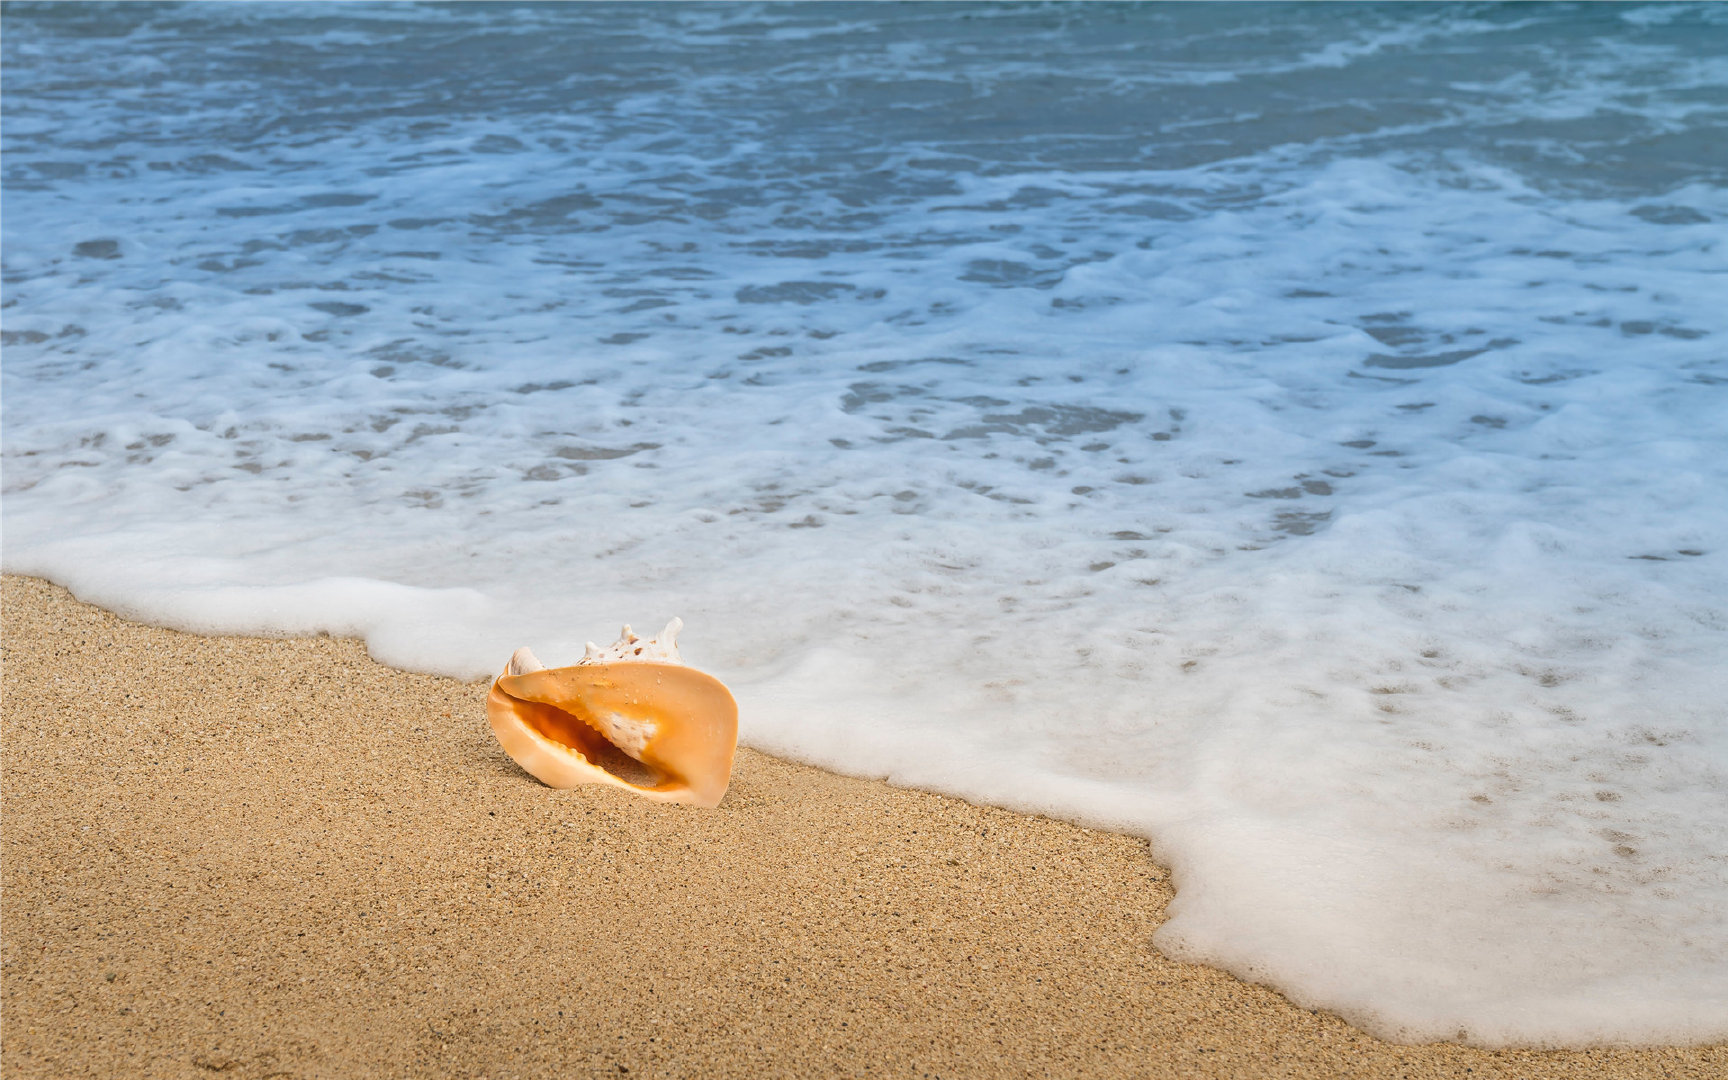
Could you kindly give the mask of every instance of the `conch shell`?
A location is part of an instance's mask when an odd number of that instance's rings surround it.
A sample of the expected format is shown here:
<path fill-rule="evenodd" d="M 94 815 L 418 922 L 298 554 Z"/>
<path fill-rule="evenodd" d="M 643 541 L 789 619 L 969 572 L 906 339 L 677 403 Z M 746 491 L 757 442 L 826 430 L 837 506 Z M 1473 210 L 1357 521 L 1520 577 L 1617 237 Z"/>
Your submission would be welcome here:
<path fill-rule="evenodd" d="M 675 617 L 656 639 L 643 640 L 626 625 L 618 642 L 605 650 L 589 642 L 585 656 L 574 665 L 547 670 L 526 647 L 518 650 L 493 685 L 487 700 L 488 719 L 502 746 L 520 766 L 551 787 L 564 788 L 593 783 L 614 785 L 654 800 L 716 807 L 728 785 L 736 745 L 737 711 L 733 696 L 716 678 L 683 665 L 675 643 L 683 622 Z"/>

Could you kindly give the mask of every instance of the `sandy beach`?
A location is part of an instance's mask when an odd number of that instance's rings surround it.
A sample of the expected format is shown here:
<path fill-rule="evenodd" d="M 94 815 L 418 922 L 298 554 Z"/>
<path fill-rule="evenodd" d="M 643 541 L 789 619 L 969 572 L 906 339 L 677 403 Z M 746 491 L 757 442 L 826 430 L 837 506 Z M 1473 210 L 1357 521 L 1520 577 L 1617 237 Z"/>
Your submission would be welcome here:
<path fill-rule="evenodd" d="M 605 788 L 552 791 L 525 774 L 497 747 L 484 720 L 484 686 L 388 670 L 351 640 L 206 638 L 131 624 L 35 579 L 4 580 L 4 1073 L 9 1077 L 649 1076 L 1164 1077 L 1719 1077 L 1728 1074 L 1728 1047 L 1488 1052 L 1455 1045 L 1391 1045 L 1217 970 L 1165 960 L 1149 943 L 1173 890 L 1143 841 L 844 777 L 742 750 L 731 790 L 717 811 L 654 805 Z"/>

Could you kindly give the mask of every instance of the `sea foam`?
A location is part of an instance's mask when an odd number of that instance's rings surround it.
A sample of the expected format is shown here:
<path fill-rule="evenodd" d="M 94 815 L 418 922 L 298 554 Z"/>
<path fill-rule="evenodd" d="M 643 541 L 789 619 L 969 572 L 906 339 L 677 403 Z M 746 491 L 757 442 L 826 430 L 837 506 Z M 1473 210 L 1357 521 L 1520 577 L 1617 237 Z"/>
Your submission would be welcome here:
<path fill-rule="evenodd" d="M 1728 1039 L 1728 423 L 1723 314 L 1723 16 L 1718 8 L 1280 10 L 1276 35 L 1239 8 L 215 7 L 8 9 L 5 42 L 5 563 L 129 616 L 205 633 L 356 634 L 386 664 L 471 678 L 493 675 L 524 642 L 549 664 L 570 663 L 621 623 L 686 618 L 685 653 L 737 689 L 745 743 L 832 768 L 1147 835 L 1180 887 L 1157 947 L 1245 975 L 1395 1038 L 1546 1044 Z"/>

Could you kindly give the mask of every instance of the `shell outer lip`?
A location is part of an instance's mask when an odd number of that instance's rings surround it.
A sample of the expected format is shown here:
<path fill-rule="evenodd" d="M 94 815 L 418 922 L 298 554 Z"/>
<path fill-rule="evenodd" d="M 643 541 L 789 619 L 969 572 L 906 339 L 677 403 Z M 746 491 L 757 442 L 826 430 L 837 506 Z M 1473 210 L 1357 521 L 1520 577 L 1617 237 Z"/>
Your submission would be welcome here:
<path fill-rule="evenodd" d="M 509 666 L 494 680 L 487 699 L 488 719 L 497 738 L 511 758 L 537 779 L 557 789 L 605 783 L 656 801 L 687 803 L 707 807 L 717 806 L 727 789 L 736 748 L 737 706 L 730 692 L 716 677 L 681 664 L 642 660 L 619 660 L 512 674 Z M 604 709 L 652 720 L 656 728 L 635 765 L 590 722 L 575 732 L 598 749 L 597 758 L 611 756 L 615 769 L 609 771 L 582 753 L 545 735 L 532 720 L 546 721 L 549 709 L 563 716 L 559 722 L 568 729 L 587 712 Z M 636 771 L 634 780 L 618 773 Z"/>

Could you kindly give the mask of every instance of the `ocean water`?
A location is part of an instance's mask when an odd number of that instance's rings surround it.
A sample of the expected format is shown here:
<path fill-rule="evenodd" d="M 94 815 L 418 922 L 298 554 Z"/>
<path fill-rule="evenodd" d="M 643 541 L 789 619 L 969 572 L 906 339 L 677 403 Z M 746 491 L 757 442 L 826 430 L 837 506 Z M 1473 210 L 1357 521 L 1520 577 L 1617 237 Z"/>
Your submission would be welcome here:
<path fill-rule="evenodd" d="M 735 686 L 747 744 L 836 769 L 1142 834 L 1175 870 L 1179 894 L 1156 948 L 1223 967 L 1394 1038 L 1550 1044 L 1728 1039 L 1728 8 L 1708 5 L 1379 6 L 671 5 L 302 6 L 5 6 L 3 69 L 4 564 L 135 618 L 206 632 L 356 634 L 387 664 L 472 678 L 495 673 L 520 644 L 556 664 L 617 630 L 683 616 L 685 657 Z"/>

